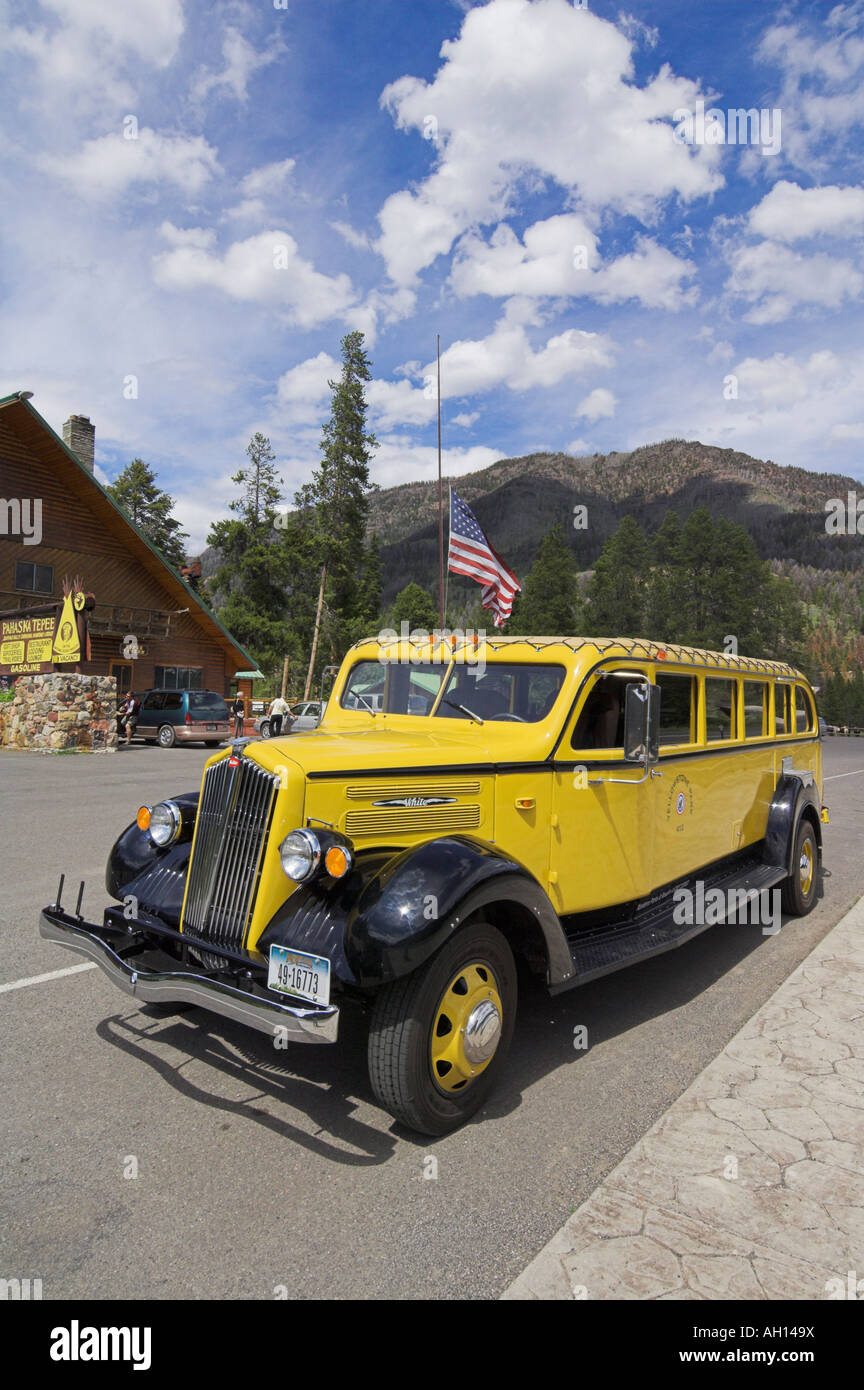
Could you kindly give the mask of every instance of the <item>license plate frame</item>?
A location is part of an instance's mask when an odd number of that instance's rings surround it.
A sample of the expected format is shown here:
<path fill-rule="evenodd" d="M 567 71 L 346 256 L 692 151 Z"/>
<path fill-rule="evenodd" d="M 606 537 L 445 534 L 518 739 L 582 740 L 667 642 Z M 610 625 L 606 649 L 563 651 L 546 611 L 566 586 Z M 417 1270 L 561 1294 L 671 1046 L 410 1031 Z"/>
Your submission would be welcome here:
<path fill-rule="evenodd" d="M 205 731 L 209 732 L 217 730 L 217 723 L 205 723 Z"/>
<path fill-rule="evenodd" d="M 270 948 L 268 968 L 268 988 L 286 996 L 307 1003 L 326 1006 L 330 1003 L 331 972 L 329 959 L 305 952 L 274 944 Z M 310 975 L 315 980 L 310 989 Z"/>

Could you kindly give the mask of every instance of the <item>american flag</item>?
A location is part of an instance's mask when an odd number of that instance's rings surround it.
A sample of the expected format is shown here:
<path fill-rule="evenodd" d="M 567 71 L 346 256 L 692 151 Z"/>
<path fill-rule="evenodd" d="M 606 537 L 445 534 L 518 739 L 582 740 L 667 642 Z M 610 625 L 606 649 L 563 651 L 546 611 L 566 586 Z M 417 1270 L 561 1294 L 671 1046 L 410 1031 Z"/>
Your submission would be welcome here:
<path fill-rule="evenodd" d="M 492 547 L 471 510 L 451 486 L 450 493 L 450 529 L 448 559 L 448 570 L 472 578 L 483 586 L 481 601 L 483 607 L 493 611 L 495 627 L 500 627 L 511 614 L 515 594 L 521 591 L 521 585 Z"/>

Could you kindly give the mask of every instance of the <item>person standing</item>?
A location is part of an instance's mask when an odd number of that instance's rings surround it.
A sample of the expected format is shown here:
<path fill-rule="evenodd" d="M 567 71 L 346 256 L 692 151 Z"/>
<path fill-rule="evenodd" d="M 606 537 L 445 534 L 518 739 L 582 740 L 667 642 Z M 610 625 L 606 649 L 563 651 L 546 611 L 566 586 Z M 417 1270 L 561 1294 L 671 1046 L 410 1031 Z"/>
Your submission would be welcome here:
<path fill-rule="evenodd" d="M 289 708 L 287 703 L 283 697 L 279 695 L 272 701 L 269 711 L 269 716 L 271 728 L 271 734 L 275 737 L 281 734 L 284 716 L 288 713 Z"/>
<path fill-rule="evenodd" d="M 231 707 L 235 722 L 234 737 L 238 738 L 242 737 L 245 718 L 245 705 L 242 694 L 239 691 Z"/>
<path fill-rule="evenodd" d="M 125 745 L 129 746 L 137 728 L 140 703 L 135 697 L 134 692 L 129 690 L 122 712 L 124 718 L 125 736 Z"/>

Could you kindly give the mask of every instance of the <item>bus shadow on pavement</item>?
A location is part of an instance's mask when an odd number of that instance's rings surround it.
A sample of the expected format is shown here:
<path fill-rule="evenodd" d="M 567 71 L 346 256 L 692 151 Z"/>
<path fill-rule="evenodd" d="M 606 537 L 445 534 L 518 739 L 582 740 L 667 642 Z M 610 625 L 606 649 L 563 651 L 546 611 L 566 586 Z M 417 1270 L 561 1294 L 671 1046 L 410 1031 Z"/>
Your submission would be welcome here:
<path fill-rule="evenodd" d="M 154 1018 L 141 1011 L 126 1015 L 116 1014 L 96 1025 L 98 1037 L 153 1069 L 163 1081 L 194 1103 L 247 1120 L 328 1160 L 350 1166 L 368 1166 L 382 1163 L 392 1154 L 396 1140 L 384 1130 L 362 1121 L 354 1113 L 359 1102 L 374 1103 L 366 1080 L 365 1050 L 346 1049 L 337 1057 L 334 1049 L 301 1045 L 278 1052 L 263 1034 L 258 1035 L 202 1009 L 193 1008 L 173 1016 Z M 238 1101 L 219 1093 L 218 1077 L 253 1088 L 256 1094 Z M 319 1132 L 312 1133 L 289 1117 L 290 1108 L 302 1112 Z M 213 1074 L 212 1087 L 199 1067 L 196 1080 L 190 1076 L 190 1063 L 199 1062 Z M 331 1058 L 308 1057 L 308 1053 L 328 1053 Z"/>
<path fill-rule="evenodd" d="M 99 1037 L 149 1066 L 180 1093 L 199 1104 L 245 1118 L 333 1162 L 357 1167 L 385 1163 L 400 1141 L 427 1148 L 432 1140 L 405 1127 L 377 1107 L 366 1071 L 366 1029 L 362 1018 L 343 1013 L 337 1046 L 292 1045 L 277 1051 L 264 1034 L 254 1033 L 215 1014 L 191 1006 L 176 1014 L 155 1018 L 145 1011 L 109 1017 L 96 1027 Z M 550 999 L 540 981 L 522 974 L 514 1040 L 498 1088 L 465 1129 L 508 1116 L 521 1106 L 524 1094 L 551 1073 L 585 1059 L 593 1048 L 689 1004 L 773 938 L 763 936 L 758 925 L 719 924 L 679 948 Z M 241 1101 L 219 1095 L 216 1075 L 255 1088 L 259 1094 Z M 214 1070 L 214 1086 L 188 1075 L 190 1061 L 197 1061 Z M 311 1135 L 285 1113 L 292 1108 L 305 1114 L 320 1132 Z M 369 1124 L 354 1113 L 359 1105 L 374 1106 L 381 1124 Z M 575 1029 L 585 1028 L 586 1046 L 574 1047 Z M 781 931 L 793 930 L 802 918 L 784 917 Z M 269 1102 L 280 1108 L 276 1114 L 261 1107 Z M 440 1147 L 450 1136 L 434 1140 Z"/>

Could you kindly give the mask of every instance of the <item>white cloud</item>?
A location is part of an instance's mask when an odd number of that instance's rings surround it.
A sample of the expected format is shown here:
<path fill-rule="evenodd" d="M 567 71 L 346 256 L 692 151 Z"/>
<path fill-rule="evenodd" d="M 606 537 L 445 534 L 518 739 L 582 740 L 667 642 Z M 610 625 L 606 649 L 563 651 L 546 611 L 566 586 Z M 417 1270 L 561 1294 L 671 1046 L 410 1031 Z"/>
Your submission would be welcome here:
<path fill-rule="evenodd" d="M 200 249 L 209 249 L 215 242 L 215 230 L 195 227 L 186 229 L 179 228 L 166 219 L 159 228 L 160 235 L 172 245 L 178 247 L 196 247 Z"/>
<path fill-rule="evenodd" d="M 480 412 L 461 412 L 450 419 L 449 423 L 453 426 L 464 428 L 470 428 L 480 417 Z"/>
<path fill-rule="evenodd" d="M 565 446 L 564 453 L 574 456 L 578 456 L 592 452 L 589 443 L 582 438 L 578 438 L 573 440 Z"/>
<path fill-rule="evenodd" d="M 612 209 L 646 219 L 654 216 L 663 200 L 676 195 L 683 200 L 704 196 L 721 186 L 716 146 L 687 147 L 674 139 L 670 116 L 677 107 L 692 106 L 701 94 L 695 82 L 674 76 L 667 64 L 643 87 L 635 84 L 631 41 L 618 29 L 586 8 L 574 8 L 564 0 L 492 0 L 467 14 L 458 38 L 442 45 L 443 62 L 432 82 L 405 76 L 387 87 L 381 97 L 400 129 L 435 135 L 429 144 L 436 168 L 415 190 L 402 189 L 387 199 L 378 214 L 382 232 L 378 245 L 394 281 L 408 284 L 470 226 L 501 220 L 525 177 L 548 181 L 579 198 L 585 209 Z"/>
<path fill-rule="evenodd" d="M 784 123 L 783 161 L 813 170 L 828 164 L 840 148 L 860 146 L 860 134 L 855 132 L 864 119 L 864 39 L 861 35 L 861 10 L 839 4 L 830 11 L 824 25 L 828 35 L 820 40 L 812 29 L 784 21 L 765 31 L 756 52 L 757 59 L 781 70 L 781 87 L 775 102 L 785 112 L 794 112 L 794 120 Z"/>
<path fill-rule="evenodd" d="M 846 299 L 857 300 L 864 288 L 864 277 L 850 262 L 821 253 L 805 256 L 775 242 L 765 241 L 755 246 L 740 247 L 730 252 L 732 271 L 726 288 L 730 294 L 748 301 L 753 307 L 744 315 L 747 321 L 756 324 L 771 324 L 783 321 L 800 308 L 822 308 L 839 309 Z"/>
<path fill-rule="evenodd" d="M 295 241 L 286 231 L 271 230 L 232 244 L 221 257 L 197 246 L 179 246 L 154 258 L 154 278 L 162 287 L 178 291 L 202 288 L 216 289 L 236 300 L 263 304 L 286 314 L 290 322 L 305 328 L 343 315 L 356 298 L 349 277 L 343 274 L 332 277 L 320 273 L 300 255 Z"/>
<path fill-rule="evenodd" d="M 457 245 L 451 279 L 454 290 L 460 296 L 476 294 L 521 296 L 592 297 L 605 304 L 633 299 L 647 307 L 675 310 L 695 299 L 695 290 L 684 291 L 682 282 L 695 274 L 695 263 L 680 258 L 647 237 L 637 238 L 636 250 L 605 265 L 600 261 L 597 239 L 582 217 L 573 213 L 550 217 L 527 228 L 521 243 L 509 226 L 501 223 L 487 242 L 476 233 L 466 234 Z"/>
<path fill-rule="evenodd" d="M 749 214 L 749 230 L 766 238 L 784 242 L 792 242 L 823 234 L 841 236 L 860 235 L 864 226 L 864 187 L 842 187 L 835 185 L 805 189 L 790 181 L 780 180 Z"/>
<path fill-rule="evenodd" d="M 135 138 L 126 138 L 119 132 L 86 141 L 74 155 L 42 155 L 37 162 L 46 171 L 71 184 L 80 195 L 96 199 L 107 199 L 137 184 L 172 184 L 187 193 L 197 194 L 220 169 L 215 151 L 202 136 L 163 135 L 147 127 L 140 127 Z"/>
<path fill-rule="evenodd" d="M 592 369 L 612 366 L 614 345 L 607 336 L 571 328 L 549 338 L 543 346 L 534 351 L 524 327 L 501 319 L 484 339 L 476 340 L 459 340 L 449 345 L 441 357 L 442 384 L 447 395 L 461 397 L 484 392 L 502 384 L 517 392 L 540 386 L 548 387 Z M 434 372 L 434 363 L 428 363 L 425 374 Z"/>
<path fill-rule="evenodd" d="M 241 181 L 240 190 L 244 197 L 257 198 L 281 193 L 294 170 L 296 162 L 292 157 L 266 164 L 250 171 Z"/>
<path fill-rule="evenodd" d="M 237 29 L 229 25 L 225 31 L 222 46 L 224 66 L 220 73 L 204 68 L 199 69 L 192 81 L 191 94 L 193 101 L 202 102 L 212 91 L 223 91 L 233 96 L 236 101 L 243 103 L 247 100 L 247 87 L 249 79 L 255 71 L 272 63 L 278 55 L 278 48 L 273 47 L 262 53 L 257 52 Z"/>
<path fill-rule="evenodd" d="M 527 227 L 521 242 L 507 223 L 500 223 L 487 242 L 476 232 L 467 233 L 458 244 L 450 279 L 456 294 L 462 296 L 481 294 L 499 297 L 520 295 L 531 296 L 579 295 L 597 260 L 597 238 L 583 218 L 576 214 L 561 214 Z M 585 262 L 588 268 L 578 268 Z"/>
<path fill-rule="evenodd" d="M 693 277 L 697 271 L 694 262 L 679 258 L 650 238 L 640 237 L 635 250 L 600 268 L 590 280 L 590 293 L 602 303 L 616 303 L 633 299 L 645 307 L 676 311 L 685 305 L 694 303 L 697 297 L 696 287 L 685 290 L 682 282 Z"/>
<path fill-rule="evenodd" d="M 276 395 L 280 413 L 286 415 L 292 423 L 312 423 L 322 418 L 322 411 L 330 394 L 329 381 L 338 379 L 341 371 L 340 362 L 322 350 L 315 357 L 309 358 L 283 373 L 278 380 Z"/>
<path fill-rule="evenodd" d="M 393 434 L 379 437 L 379 447 L 374 457 L 371 473 L 373 480 L 383 487 L 389 487 L 408 481 L 437 479 L 437 445 L 417 445 L 410 437 Z M 449 478 L 484 469 L 507 455 L 503 452 L 484 446 L 474 446 L 466 448 L 447 448 L 443 454 L 443 470 Z"/>
<path fill-rule="evenodd" d="M 115 0 L 41 0 L 41 14 L 38 19 L 31 4 L 25 23 L 11 24 L 4 12 L 0 26 L 0 50 L 20 56 L 33 64 L 34 86 L 29 98 L 54 112 L 61 108 L 66 118 L 75 111 L 107 113 L 116 121 L 118 109 L 134 109 L 138 89 L 125 70 L 132 59 L 157 68 L 164 68 L 175 58 L 184 29 L 182 0 L 148 0 L 147 4 L 119 3 Z"/>
<path fill-rule="evenodd" d="M 328 224 L 351 246 L 355 249 L 367 250 L 371 247 L 369 238 L 365 233 L 359 232 L 348 224 L 341 221 L 332 221 Z"/>
<path fill-rule="evenodd" d="M 580 403 L 575 412 L 576 418 L 584 418 L 593 423 L 600 419 L 614 417 L 617 400 L 612 392 L 604 388 L 596 388 Z"/>

